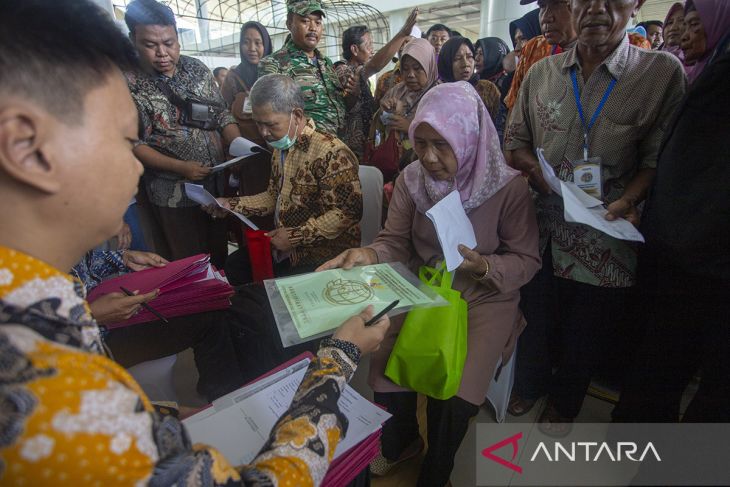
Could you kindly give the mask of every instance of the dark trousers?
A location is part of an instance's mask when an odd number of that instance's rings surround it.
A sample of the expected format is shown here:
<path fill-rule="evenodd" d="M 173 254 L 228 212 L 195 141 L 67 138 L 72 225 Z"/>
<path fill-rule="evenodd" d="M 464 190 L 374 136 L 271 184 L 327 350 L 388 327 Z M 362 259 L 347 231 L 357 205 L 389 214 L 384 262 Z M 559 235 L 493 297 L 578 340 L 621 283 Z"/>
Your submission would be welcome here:
<path fill-rule="evenodd" d="M 701 372 L 700 386 L 682 418 L 683 422 L 730 422 L 730 283 L 693 276 L 671 265 L 671 260 L 645 253 L 640 274 L 646 331 L 626 380 L 619 403 L 614 412 L 614 420 L 620 422 L 679 422 L 680 403 L 685 389 L 699 368 Z"/>
<path fill-rule="evenodd" d="M 249 284 L 253 281 L 252 269 L 247 248 L 243 247 L 229 255 L 226 263 L 225 270 L 226 276 L 231 285 L 237 286 Z M 318 266 L 314 265 L 296 266 L 292 266 L 288 259 L 278 263 L 274 263 L 274 275 L 277 277 L 283 277 L 302 273 L 313 272 Z"/>
<path fill-rule="evenodd" d="M 163 237 L 163 242 L 156 242 L 158 253 L 169 260 L 177 260 L 201 253 L 210 254 L 212 263 L 219 269 L 223 269 L 226 261 L 227 253 L 227 228 L 225 219 L 215 219 L 197 207 L 170 208 L 151 205 L 153 215 L 157 225 Z"/>
<path fill-rule="evenodd" d="M 127 368 L 145 361 L 157 359 L 178 353 L 188 348 L 193 348 L 196 366 L 199 373 L 198 392 L 211 401 L 243 385 L 243 375 L 239 369 L 239 361 L 226 317 L 227 311 L 211 311 L 193 315 L 171 318 L 167 324 L 160 321 L 139 324 L 111 330 L 107 333 L 105 340 L 117 362 Z"/>
<path fill-rule="evenodd" d="M 551 404 L 565 417 L 573 418 L 578 415 L 592 377 L 597 369 L 614 333 L 624 319 L 629 292 L 628 288 L 607 288 L 590 285 L 554 276 L 550 248 L 543 257 L 543 267 L 530 283 L 521 289 L 521 308 L 528 323 L 518 342 L 514 392 L 526 399 L 536 399 L 547 393 Z"/>
<path fill-rule="evenodd" d="M 418 487 L 444 487 L 449 481 L 456 453 L 469 428 L 469 420 L 478 413 L 478 407 L 456 396 L 445 401 L 427 397 L 427 424 L 428 450 L 421 467 L 417 484 Z M 417 405 L 417 396 L 415 392 L 382 393 L 375 392 L 373 401 L 383 406 L 394 416 L 384 424 L 381 442 L 383 455 L 389 460 L 396 460 L 409 445 L 420 436 L 416 413 Z"/>

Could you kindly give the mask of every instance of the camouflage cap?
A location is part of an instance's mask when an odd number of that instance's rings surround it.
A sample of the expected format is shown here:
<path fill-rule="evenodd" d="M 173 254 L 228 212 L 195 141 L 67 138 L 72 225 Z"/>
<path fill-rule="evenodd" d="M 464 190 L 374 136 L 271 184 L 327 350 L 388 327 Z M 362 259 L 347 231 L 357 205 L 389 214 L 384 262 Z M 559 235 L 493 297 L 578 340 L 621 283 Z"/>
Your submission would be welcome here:
<path fill-rule="evenodd" d="M 316 12 L 320 12 L 324 18 L 325 14 L 324 9 L 320 0 L 289 0 L 287 3 L 287 11 L 303 16 Z"/>

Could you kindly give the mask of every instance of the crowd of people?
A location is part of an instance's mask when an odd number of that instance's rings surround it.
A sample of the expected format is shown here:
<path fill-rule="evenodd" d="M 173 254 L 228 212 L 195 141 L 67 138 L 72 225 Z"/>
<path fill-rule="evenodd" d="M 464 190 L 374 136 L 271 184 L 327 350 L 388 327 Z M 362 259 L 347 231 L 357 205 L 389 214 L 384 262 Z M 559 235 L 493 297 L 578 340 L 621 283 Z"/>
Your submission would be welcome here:
<path fill-rule="evenodd" d="M 725 187 L 730 149 L 730 3 L 723 0 L 688 0 L 672 4 L 665 19 L 633 23 L 645 0 L 520 0 L 538 7 L 509 25 L 511 47 L 500 37 L 469 39 L 439 22 L 419 36 L 417 7 L 396 34 L 378 48 L 367 25 L 352 25 L 342 33 L 342 58 L 335 63 L 319 49 L 328 12 L 318 0 L 288 0 L 285 43 L 276 50 L 266 26 L 251 20 L 240 27 L 240 65 L 211 70 L 199 60 L 182 54 L 174 12 L 158 0 L 132 0 L 125 11 L 127 37 L 105 12 L 87 0 L 0 0 L 0 417 L 0 484 L 320 485 L 348 424 L 337 402 L 363 355 L 372 353 L 368 380 L 376 402 L 393 414 L 383 427 L 380 454 L 357 481 L 389 474 L 393 467 L 426 451 L 416 485 L 448 486 L 455 457 L 500 365 L 515 360 L 515 380 L 507 411 L 517 418 L 545 400 L 537 425 L 546 435 L 569 435 L 593 377 L 606 371 L 607 350 L 621 348 L 608 367 L 620 395 L 612 419 L 618 422 L 730 422 L 730 198 Z M 468 304 L 467 356 L 458 393 L 449 399 L 426 398 L 426 442 L 419 432 L 416 392 L 394 384 L 384 372 L 405 317 L 364 325 L 374 315 L 371 306 L 344 322 L 331 337 L 283 349 L 263 287 L 254 282 L 252 265 L 238 220 L 228 219 L 229 209 L 257 221 L 270 240 L 275 276 L 398 261 L 415 271 L 444 261 L 444 252 L 427 210 L 455 191 L 476 235 L 476 247 L 459 246 L 463 262 L 454 273 L 453 286 Z M 280 418 L 258 456 L 247 465 L 232 465 L 211 446 L 193 445 L 177 415 L 153 405 L 125 368 L 190 348 L 194 350 L 199 393 L 211 402 L 306 349 L 316 354 L 287 412 Z M 110 330 L 105 326 L 131 318 L 160 293 L 110 293 L 88 304 L 85 295 L 111 276 L 153 268 L 205 253 L 236 289 L 229 308 Z M 645 243 L 623 240 L 565 218 L 563 199 L 552 190 L 537 158 L 540 151 L 562 181 L 578 181 L 605 205 L 605 220 L 626 219 L 642 233 Z M 383 173 L 386 215 L 373 243 L 362 240 L 363 196 L 359 166 L 375 166 Z M 222 172 L 214 169 L 227 160 L 230 143 L 242 136 L 267 149 Z M 184 190 L 190 181 L 203 186 L 220 204 L 200 207 Z M 699 380 L 698 391 L 684 411 L 679 408 L 690 381 Z M 232 238 L 241 248 L 228 255 Z"/>

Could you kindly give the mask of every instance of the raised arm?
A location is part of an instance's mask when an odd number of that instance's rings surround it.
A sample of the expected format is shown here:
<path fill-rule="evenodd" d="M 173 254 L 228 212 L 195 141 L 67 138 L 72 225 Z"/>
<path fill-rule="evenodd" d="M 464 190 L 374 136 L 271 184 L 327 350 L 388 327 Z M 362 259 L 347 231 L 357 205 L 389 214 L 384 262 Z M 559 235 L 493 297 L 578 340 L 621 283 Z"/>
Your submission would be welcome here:
<path fill-rule="evenodd" d="M 405 40 L 409 37 L 411 32 L 417 21 L 419 10 L 417 6 L 410 13 L 404 25 L 398 33 L 393 38 L 374 54 L 370 60 L 365 65 L 362 74 L 366 79 L 379 72 L 388 64 L 398 51 Z"/>

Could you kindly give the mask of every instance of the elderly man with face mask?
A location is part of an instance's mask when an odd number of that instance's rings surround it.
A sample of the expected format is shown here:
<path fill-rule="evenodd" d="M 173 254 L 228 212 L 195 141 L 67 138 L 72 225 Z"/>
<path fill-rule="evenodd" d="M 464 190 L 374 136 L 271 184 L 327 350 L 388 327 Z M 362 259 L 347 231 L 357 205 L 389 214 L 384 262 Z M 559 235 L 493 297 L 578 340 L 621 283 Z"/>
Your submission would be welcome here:
<path fill-rule="evenodd" d="M 342 136 L 345 125 L 346 110 L 355 105 L 359 96 L 359 83 L 353 75 L 345 85 L 341 84 L 333 66 L 332 61 L 317 49 L 323 30 L 324 10 L 319 0 L 289 0 L 287 4 L 287 25 L 290 35 L 282 48 L 261 60 L 259 67 L 259 77 L 269 74 L 283 74 L 292 78 L 300 87 L 304 101 L 304 111 L 308 117 L 312 118 L 320 129 L 335 136 Z"/>
<path fill-rule="evenodd" d="M 362 215 L 362 195 L 358 172 L 358 162 L 352 151 L 341 141 L 325 131 L 320 130 L 313 120 L 305 115 L 305 105 L 300 86 L 286 75 L 265 75 L 256 82 L 251 91 L 252 116 L 262 136 L 273 149 L 271 178 L 267 191 L 256 195 L 230 198 L 218 198 L 222 206 L 248 216 L 263 216 L 273 214 L 276 229 L 268 233 L 272 247 L 281 260 L 276 267 L 277 275 L 310 271 L 348 248 L 359 245 L 361 237 L 359 221 Z M 226 273 L 230 281 L 235 284 L 251 281 L 247 255 L 238 252 L 231 255 L 226 266 Z M 225 210 L 206 208 L 214 216 L 226 216 Z"/>
<path fill-rule="evenodd" d="M 607 205 L 606 220 L 623 217 L 638 226 L 640 217 L 639 204 L 644 200 L 655 173 L 657 156 L 667 123 L 685 91 L 686 83 L 681 64 L 674 56 L 661 52 L 644 50 L 631 45 L 624 30 L 630 18 L 636 15 L 644 0 L 570 0 L 573 24 L 578 36 L 575 48 L 549 57 L 533 65 L 524 79 L 505 134 L 505 149 L 512 151 L 512 165 L 528 175 L 531 185 L 540 193 L 536 201 L 544 267 L 523 290 L 522 308 L 528 323 L 518 354 L 515 393 L 522 401 L 512 401 L 511 409 L 524 415 L 544 393 L 550 394 L 547 406 L 539 420 L 542 431 L 558 435 L 566 433 L 578 412 L 601 353 L 636 282 L 637 248 L 632 243 L 616 239 L 585 225 L 565 221 L 562 199 L 548 188 L 534 152 L 540 147 L 559 178 L 568 181 L 594 181 L 587 189 Z M 561 358 L 552 379 L 548 352 L 548 334 L 557 327 Z"/>
<path fill-rule="evenodd" d="M 135 148 L 135 154 L 148 170 L 143 179 L 156 227 L 155 247 L 158 253 L 172 261 L 200 253 L 210 253 L 212 262 L 219 267 L 223 266 L 227 255 L 225 222 L 211 221 L 184 192 L 184 181 L 192 181 L 201 184 L 212 194 L 221 193 L 222 183 L 220 174 L 212 173 L 212 167 L 226 160 L 225 146 L 240 134 L 236 121 L 227 109 L 215 80 L 209 69 L 201 61 L 180 54 L 180 47 L 173 12 L 165 5 L 154 0 L 135 0 L 128 5 L 125 17 L 132 41 L 139 56 L 141 70 L 127 74 L 128 84 L 139 113 L 142 140 Z"/>

